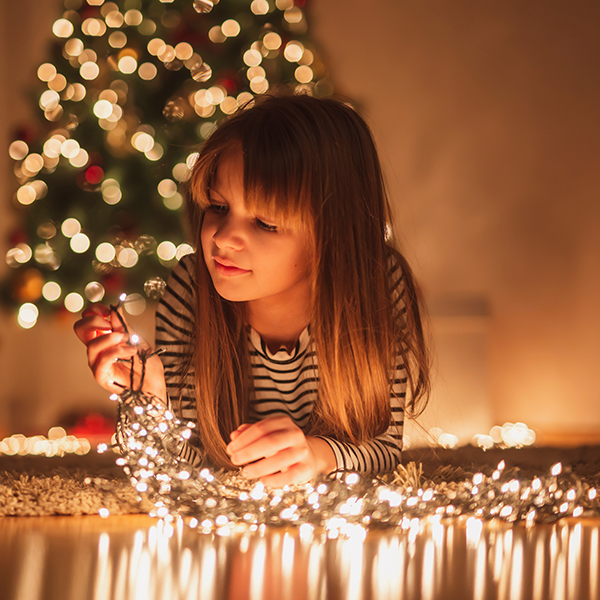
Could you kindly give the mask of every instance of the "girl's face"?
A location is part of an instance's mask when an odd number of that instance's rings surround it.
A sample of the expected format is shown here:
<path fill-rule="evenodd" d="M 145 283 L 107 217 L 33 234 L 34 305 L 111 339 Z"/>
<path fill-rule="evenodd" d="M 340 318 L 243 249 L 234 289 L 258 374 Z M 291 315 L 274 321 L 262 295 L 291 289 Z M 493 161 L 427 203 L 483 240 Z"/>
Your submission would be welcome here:
<path fill-rule="evenodd" d="M 201 230 L 201 244 L 205 262 L 217 292 L 226 300 L 251 302 L 268 301 L 273 308 L 287 306 L 292 309 L 298 301 L 309 299 L 311 266 L 308 236 L 305 232 L 282 227 L 275 215 L 255 214 L 248 211 L 244 202 L 243 173 L 243 158 L 241 152 L 233 152 L 221 157 L 210 191 L 210 205 L 206 211 Z"/>

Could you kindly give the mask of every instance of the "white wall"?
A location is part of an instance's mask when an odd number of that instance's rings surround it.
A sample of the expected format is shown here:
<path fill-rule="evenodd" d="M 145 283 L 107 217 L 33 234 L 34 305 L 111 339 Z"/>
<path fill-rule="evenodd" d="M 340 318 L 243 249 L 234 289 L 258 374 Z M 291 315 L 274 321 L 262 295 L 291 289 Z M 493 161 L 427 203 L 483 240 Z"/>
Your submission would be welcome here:
<path fill-rule="evenodd" d="M 599 173 L 600 37 L 598 33 L 600 6 L 592 0 L 575 3 L 509 0 L 501 2 L 423 0 L 312 0 L 312 28 L 339 90 L 360 102 L 377 136 L 406 253 L 419 275 L 432 308 L 433 332 L 438 350 L 436 389 L 424 425 L 437 425 L 467 437 L 498 422 L 523 420 L 548 441 L 561 434 L 563 441 L 600 438 L 600 395 L 595 375 L 600 357 L 600 298 Z M 29 422 L 40 428 L 49 426 L 65 405 L 104 403 L 105 394 L 95 387 L 68 322 L 42 324 L 29 331 L 20 330 L 5 316 L 0 323 L 0 431 Z M 9 126 L 26 116 L 22 93 L 44 55 L 43 44 L 56 13 L 53 2 L 13 1 L 0 2 L 0 196 L 0 254 L 8 249 L 3 234 L 12 215 L 7 203 L 13 184 L 6 152 Z"/>

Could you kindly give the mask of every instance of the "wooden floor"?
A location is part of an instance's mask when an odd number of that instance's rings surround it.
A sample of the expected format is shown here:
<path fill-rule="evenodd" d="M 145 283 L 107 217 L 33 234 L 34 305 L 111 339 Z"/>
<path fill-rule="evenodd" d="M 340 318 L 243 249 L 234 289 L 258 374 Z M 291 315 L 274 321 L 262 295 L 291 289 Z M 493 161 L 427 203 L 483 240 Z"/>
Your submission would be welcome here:
<path fill-rule="evenodd" d="M 240 533 L 224 536 L 201 534 L 182 526 L 171 527 L 143 515 L 106 517 L 0 517 L 0 598 L 10 600 L 89 600 L 266 599 L 422 599 L 467 600 L 541 600 L 545 599 L 582 600 L 600 598 L 600 520 L 563 520 L 555 524 L 530 528 L 457 519 L 436 523 L 422 523 L 400 533 L 370 532 L 363 541 L 360 536 L 349 539 L 327 539 L 295 529 L 268 528 L 262 532 Z"/>

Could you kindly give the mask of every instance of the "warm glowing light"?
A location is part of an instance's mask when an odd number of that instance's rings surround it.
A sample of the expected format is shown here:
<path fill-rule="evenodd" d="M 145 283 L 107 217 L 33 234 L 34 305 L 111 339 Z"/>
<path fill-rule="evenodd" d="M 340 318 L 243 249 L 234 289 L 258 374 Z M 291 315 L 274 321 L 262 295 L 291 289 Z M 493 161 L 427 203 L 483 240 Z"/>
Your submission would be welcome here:
<path fill-rule="evenodd" d="M 269 3 L 265 0 L 253 0 L 250 6 L 252 12 L 257 15 L 266 15 L 269 11 Z"/>
<path fill-rule="evenodd" d="M 46 244 L 39 244 L 34 251 L 34 257 L 36 261 L 40 264 L 51 264 L 55 259 L 55 254 L 52 249 Z"/>
<path fill-rule="evenodd" d="M 81 224 L 77 219 L 73 218 L 68 218 L 61 224 L 61 231 L 65 237 L 71 238 L 77 234 L 81 231 Z"/>
<path fill-rule="evenodd" d="M 112 205 L 116 204 L 122 199 L 122 194 L 119 183 L 113 179 L 105 179 L 102 184 L 101 189 L 102 195 L 104 200 L 107 204 Z"/>
<path fill-rule="evenodd" d="M 73 24 L 66 19 L 59 19 L 54 22 L 52 29 L 53 32 L 56 37 L 67 38 L 71 36 L 74 30 Z"/>
<path fill-rule="evenodd" d="M 175 49 L 170 45 L 165 45 L 158 54 L 158 58 L 164 63 L 169 63 L 173 61 L 176 57 L 175 53 Z"/>
<path fill-rule="evenodd" d="M 127 268 L 131 268 L 137 264 L 139 258 L 137 252 L 132 248 L 124 248 L 119 251 L 117 258 L 119 262 L 122 266 Z"/>
<path fill-rule="evenodd" d="M 75 292 L 71 292 L 65 297 L 64 304 L 65 308 L 70 312 L 75 313 L 81 311 L 84 305 L 84 301 L 83 297 L 79 294 Z"/>
<path fill-rule="evenodd" d="M 173 211 L 178 210 L 182 207 L 183 203 L 183 197 L 180 193 L 176 193 L 169 197 L 163 198 L 163 203 L 166 208 Z"/>
<path fill-rule="evenodd" d="M 56 67 L 50 63 L 44 63 L 38 68 L 37 73 L 38 78 L 42 81 L 47 82 L 51 81 L 57 74 Z"/>
<path fill-rule="evenodd" d="M 122 26 L 124 22 L 124 18 L 122 14 L 118 10 L 114 10 L 106 14 L 105 20 L 108 27 L 114 28 L 118 28 Z"/>
<path fill-rule="evenodd" d="M 34 175 L 38 173 L 42 169 L 44 165 L 44 160 L 41 155 L 36 153 L 32 153 L 27 156 L 23 162 L 23 167 L 25 171 L 29 174 Z"/>
<path fill-rule="evenodd" d="M 298 67 L 295 71 L 295 77 L 298 82 L 303 83 L 308 83 L 312 80 L 314 75 L 312 70 L 308 65 L 303 65 Z"/>
<path fill-rule="evenodd" d="M 14 266 L 17 264 L 22 264 L 26 263 L 31 259 L 32 255 L 32 251 L 28 244 L 20 243 L 15 246 L 17 247 L 12 248 L 7 252 L 6 257 L 6 261 L 9 265 Z"/>
<path fill-rule="evenodd" d="M 83 52 L 84 48 L 84 44 L 80 39 L 76 38 L 72 38 L 66 42 L 65 47 L 65 51 L 69 56 L 73 57 L 77 57 Z"/>
<path fill-rule="evenodd" d="M 193 169 L 199 157 L 199 153 L 198 152 L 194 152 L 189 155 L 188 156 L 186 160 L 186 165 L 190 170 Z"/>
<path fill-rule="evenodd" d="M 193 254 L 194 250 L 192 246 L 186 243 L 182 243 L 177 247 L 175 257 L 176 255 L 177 260 L 180 260 L 185 256 L 189 254 Z"/>
<path fill-rule="evenodd" d="M 210 99 L 210 104 L 217 105 L 221 103 L 225 97 L 225 93 L 224 89 L 219 86 L 213 86 L 206 91 L 206 97 Z"/>
<path fill-rule="evenodd" d="M 559 475 L 562 471 L 562 465 L 560 462 L 555 464 L 551 467 L 551 475 L 555 477 Z"/>
<path fill-rule="evenodd" d="M 70 246 L 73 252 L 81 254 L 85 252 L 89 249 L 90 245 L 90 240 L 88 236 L 83 233 L 78 233 L 72 237 L 70 242 Z"/>
<path fill-rule="evenodd" d="M 286 46 L 284 50 L 284 57 L 290 62 L 298 62 L 302 58 L 304 51 L 304 45 L 297 41 L 290 41 Z"/>
<path fill-rule="evenodd" d="M 16 140 L 10 144 L 9 149 L 9 156 L 14 160 L 20 160 L 24 159 L 27 155 L 29 151 L 29 147 L 25 142 L 20 140 Z"/>
<path fill-rule="evenodd" d="M 131 315 L 135 316 L 139 316 L 145 311 L 146 307 L 146 300 L 139 294 L 135 293 L 127 296 L 123 304 L 126 312 Z M 132 341 L 134 344 L 139 343 L 139 337 L 135 335 L 132 336 Z M 136 341 L 134 337 L 138 339 Z"/>
<path fill-rule="evenodd" d="M 131 141 L 132 146 L 137 150 L 141 152 L 146 152 L 152 149 L 154 145 L 154 141 L 153 137 L 149 134 L 142 131 L 138 131 L 132 136 Z"/>
<path fill-rule="evenodd" d="M 126 24 L 130 26 L 139 26 L 143 21 L 143 15 L 139 10 L 135 9 L 130 9 L 125 13 L 124 18 Z"/>
<path fill-rule="evenodd" d="M 60 296 L 62 291 L 60 285 L 55 282 L 50 281 L 46 282 L 42 288 L 42 294 L 44 298 L 48 301 L 52 302 L 57 300 Z"/>
<path fill-rule="evenodd" d="M 91 61 L 87 61 L 82 64 L 80 68 L 80 74 L 83 79 L 88 80 L 93 80 L 97 78 L 99 74 L 99 67 L 95 62 Z"/>
<path fill-rule="evenodd" d="M 77 156 L 80 150 L 80 145 L 76 140 L 72 139 L 67 139 L 61 146 L 61 154 L 69 159 L 73 158 Z"/>
<path fill-rule="evenodd" d="M 158 245 L 157 249 L 157 253 L 158 257 L 164 261 L 170 261 L 174 259 L 176 255 L 177 248 L 172 242 L 168 241 L 163 241 Z"/>
<path fill-rule="evenodd" d="M 191 67 L 190 70 L 191 75 L 194 80 L 202 83 L 208 81 L 212 76 L 212 68 L 207 64 L 202 62 L 199 64 L 197 64 Z"/>
<path fill-rule="evenodd" d="M 174 179 L 180 182 L 184 182 L 188 180 L 191 176 L 191 172 L 186 163 L 177 163 L 173 169 L 172 172 Z"/>
<path fill-rule="evenodd" d="M 93 111 L 96 117 L 106 119 L 112 114 L 113 110 L 113 104 L 107 100 L 102 99 L 97 102 L 96 103 L 93 108 Z"/>
<path fill-rule="evenodd" d="M 61 74 L 57 74 L 48 84 L 49 88 L 52 90 L 59 92 L 65 89 L 67 85 L 67 81 L 65 77 Z"/>
<path fill-rule="evenodd" d="M 69 162 L 72 166 L 80 168 L 85 166 L 89 160 L 89 156 L 86 150 L 80 149 L 78 153 L 73 157 L 69 158 Z"/>
<path fill-rule="evenodd" d="M 144 153 L 147 159 L 151 161 L 157 161 L 161 159 L 164 154 L 164 148 L 159 143 L 155 143 L 153 147 L 149 150 L 145 151 Z"/>
<path fill-rule="evenodd" d="M 276 6 L 279 10 L 284 11 L 294 6 L 294 0 L 276 0 Z"/>
<path fill-rule="evenodd" d="M 281 37 L 275 32 L 268 32 L 264 37 L 262 41 L 265 48 L 269 50 L 276 50 L 280 48 L 282 43 Z"/>
<path fill-rule="evenodd" d="M 56 91 L 52 90 L 47 90 L 40 95 L 39 105 L 41 109 L 47 111 L 51 111 L 57 108 L 59 104 L 60 100 L 60 96 Z"/>
<path fill-rule="evenodd" d="M 156 67 L 153 63 L 147 62 L 142 64 L 141 64 L 138 70 L 138 73 L 141 79 L 146 80 L 151 80 L 155 78 L 158 72 Z"/>
<path fill-rule="evenodd" d="M 175 54 L 177 58 L 183 61 L 190 59 L 194 55 L 194 51 L 192 47 L 189 43 L 185 42 L 179 42 L 175 47 Z"/>
<path fill-rule="evenodd" d="M 209 39 L 214 43 L 222 43 L 228 38 L 224 34 L 220 26 L 216 25 L 209 30 L 208 35 Z"/>
<path fill-rule="evenodd" d="M 87 439 L 68 435 L 62 427 L 53 427 L 48 432 L 48 438 L 40 435 L 31 437 L 27 437 L 21 434 L 15 434 L 0 441 L 0 454 L 11 455 L 18 455 L 22 456 L 29 455 L 62 456 L 65 454 L 78 454 L 82 455 L 87 453 L 91 450 L 91 445 Z"/>
<path fill-rule="evenodd" d="M 87 92 L 85 87 L 84 85 L 79 83 L 75 83 L 74 85 L 73 83 L 73 95 L 72 100 L 76 102 L 83 100 L 85 97 Z"/>
<path fill-rule="evenodd" d="M 17 199 L 21 204 L 25 205 L 29 205 L 33 203 L 36 199 L 36 192 L 34 186 L 27 184 L 20 187 L 17 191 Z"/>
<path fill-rule="evenodd" d="M 224 36 L 229 37 L 235 37 L 240 34 L 241 29 L 240 24 L 234 19 L 228 19 L 221 25 L 221 30 Z"/>
<path fill-rule="evenodd" d="M 98 282 L 94 281 L 87 284 L 84 291 L 87 298 L 90 302 L 97 302 L 101 301 L 104 297 L 105 293 L 105 288 Z"/>
<path fill-rule="evenodd" d="M 135 58 L 131 56 L 124 56 L 118 60 L 118 67 L 121 72 L 125 74 L 131 74 L 136 71 L 138 66 Z"/>
<path fill-rule="evenodd" d="M 151 55 L 158 56 L 163 49 L 167 45 L 162 39 L 158 38 L 154 38 L 148 42 L 147 47 L 148 51 Z"/>
<path fill-rule="evenodd" d="M 100 19 L 92 18 L 88 18 L 83 21 L 81 25 L 82 32 L 86 35 L 94 37 L 99 37 L 104 35 L 106 31 L 106 23 Z"/>
<path fill-rule="evenodd" d="M 127 36 L 122 31 L 118 31 L 110 34 L 108 41 L 110 46 L 114 48 L 123 48 L 127 43 Z"/>
<path fill-rule="evenodd" d="M 107 242 L 103 242 L 97 246 L 95 253 L 96 257 L 100 262 L 104 263 L 108 263 L 112 261 L 116 256 L 116 252 L 115 247 L 111 244 Z"/>
<path fill-rule="evenodd" d="M 162 197 L 167 198 L 172 197 L 177 191 L 177 184 L 173 180 L 169 179 L 164 179 L 158 184 L 157 188 L 159 193 Z"/>
<path fill-rule="evenodd" d="M 303 13 L 299 7 L 292 7 L 285 10 L 284 14 L 284 18 L 287 22 L 291 24 L 295 24 L 301 22 L 303 18 Z"/>
<path fill-rule="evenodd" d="M 230 96 L 226 96 L 220 104 L 221 111 L 225 114 L 230 115 L 236 112 L 238 108 L 238 104 L 236 99 Z"/>
<path fill-rule="evenodd" d="M 259 51 L 254 49 L 250 49 L 244 53 L 243 58 L 245 64 L 249 66 L 258 66 L 262 61 L 262 55 Z"/>
<path fill-rule="evenodd" d="M 257 94 L 261 94 L 266 92 L 269 88 L 269 84 L 266 78 L 262 77 L 254 77 L 250 82 L 250 87 L 253 92 Z"/>
<path fill-rule="evenodd" d="M 34 304 L 30 303 L 24 303 L 20 308 L 17 317 L 17 321 L 20 326 L 25 329 L 29 329 L 33 327 L 36 323 L 39 315 L 39 310 Z"/>

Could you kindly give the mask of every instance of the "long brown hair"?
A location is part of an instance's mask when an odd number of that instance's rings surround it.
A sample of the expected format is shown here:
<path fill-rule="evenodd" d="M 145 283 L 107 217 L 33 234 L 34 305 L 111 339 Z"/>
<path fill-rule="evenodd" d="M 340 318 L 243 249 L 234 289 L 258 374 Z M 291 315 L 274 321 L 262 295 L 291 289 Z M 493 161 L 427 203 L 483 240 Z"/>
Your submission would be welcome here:
<path fill-rule="evenodd" d="M 219 466 L 232 467 L 224 448 L 231 432 L 248 419 L 248 408 L 253 392 L 248 347 L 244 303 L 231 302 L 217 295 L 201 253 L 200 233 L 210 185 L 221 157 L 239 148 L 243 153 L 245 200 L 249 208 L 262 208 L 266 214 L 279 214 L 282 221 L 305 227 L 311 234 L 314 254 L 310 332 L 316 351 L 319 379 L 318 398 L 313 407 L 308 434 L 329 436 L 357 444 L 385 432 L 391 421 L 390 399 L 391 379 L 400 360 L 407 368 L 408 396 L 402 401 L 408 414 L 416 415 L 423 411 L 429 392 L 429 361 L 421 323 L 419 291 L 406 259 L 386 241 L 391 214 L 376 149 L 368 126 L 355 110 L 340 101 L 297 95 L 264 98 L 225 121 L 203 145 L 191 177 L 193 227 L 196 233 L 198 296 L 194 358 L 199 436 L 208 458 Z M 406 310 L 397 311 L 389 274 L 391 263 L 399 264 L 402 274 Z"/>

